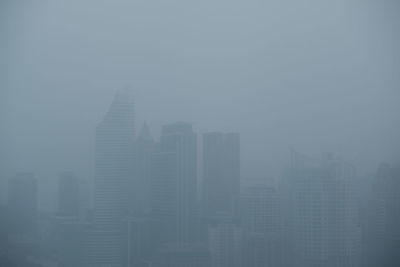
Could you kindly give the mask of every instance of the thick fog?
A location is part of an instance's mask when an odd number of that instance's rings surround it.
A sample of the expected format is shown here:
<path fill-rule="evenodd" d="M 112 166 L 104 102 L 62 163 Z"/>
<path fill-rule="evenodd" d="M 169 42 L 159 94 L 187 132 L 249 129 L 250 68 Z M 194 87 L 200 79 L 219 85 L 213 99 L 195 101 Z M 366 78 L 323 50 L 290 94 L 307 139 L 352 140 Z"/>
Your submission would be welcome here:
<path fill-rule="evenodd" d="M 302 1 L 221 0 L 185 1 L 181 0 L 99 1 L 5 1 L 0 2 L 0 33 L 1 177 L 1 197 L 6 204 L 8 179 L 20 172 L 33 172 L 38 182 L 38 208 L 50 212 L 57 209 L 56 199 L 59 173 L 72 171 L 79 177 L 91 204 L 95 171 L 95 130 L 109 109 L 117 91 L 128 87 L 133 91 L 135 131 L 137 137 L 145 120 L 154 139 L 159 140 L 163 125 L 180 121 L 191 123 L 198 136 L 198 181 L 202 179 L 202 134 L 209 132 L 240 132 L 241 184 L 265 183 L 270 186 L 278 186 L 289 164 L 291 151 L 295 150 L 317 159 L 325 152 L 331 152 L 354 165 L 359 179 L 375 175 L 380 163 L 396 164 L 400 159 L 400 17 L 400 4 L 394 0 L 374 1 L 370 0 Z"/>

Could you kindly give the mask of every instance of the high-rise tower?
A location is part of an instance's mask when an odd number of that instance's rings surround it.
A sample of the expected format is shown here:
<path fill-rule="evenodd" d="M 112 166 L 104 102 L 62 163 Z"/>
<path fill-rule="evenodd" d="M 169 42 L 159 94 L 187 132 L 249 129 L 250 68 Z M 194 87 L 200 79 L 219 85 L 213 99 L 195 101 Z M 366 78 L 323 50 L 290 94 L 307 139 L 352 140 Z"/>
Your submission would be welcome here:
<path fill-rule="evenodd" d="M 296 266 L 356 266 L 359 253 L 358 245 L 360 233 L 357 216 L 358 216 L 353 185 L 355 174 L 354 167 L 334 157 L 331 153 L 324 156 L 321 161 L 311 160 L 294 152 L 292 156 L 291 168 L 284 180 L 286 196 L 285 200 L 287 213 L 284 219 L 287 223 L 285 232 L 290 233 L 291 237 L 288 242 L 293 250 Z"/>
<path fill-rule="evenodd" d="M 162 225 L 162 230 L 159 234 L 161 242 L 174 242 L 179 243 L 190 242 L 194 240 L 196 232 L 196 215 L 197 211 L 196 207 L 197 195 L 196 181 L 197 145 L 196 135 L 192 129 L 192 125 L 185 123 L 176 123 L 167 125 L 162 128 L 161 140 L 151 158 L 151 184 L 152 200 L 151 207 L 152 215 L 155 221 Z"/>
<path fill-rule="evenodd" d="M 134 104 L 132 94 L 128 88 L 117 92 L 110 108 L 96 129 L 95 175 L 94 196 L 94 226 L 93 239 L 91 243 L 93 249 L 91 253 L 92 263 L 93 266 L 123 266 L 125 261 L 124 252 L 125 251 L 124 244 L 123 223 L 129 211 L 129 181 L 132 175 L 133 147 L 135 135 L 134 134 Z"/>
<path fill-rule="evenodd" d="M 155 143 L 151 135 L 148 127 L 146 121 L 142 127 L 138 136 L 135 142 L 134 157 L 134 176 L 131 180 L 130 189 L 130 204 L 131 206 L 130 211 L 131 215 L 137 217 L 141 217 L 149 215 L 150 211 L 150 158 L 151 154 L 154 150 Z"/>

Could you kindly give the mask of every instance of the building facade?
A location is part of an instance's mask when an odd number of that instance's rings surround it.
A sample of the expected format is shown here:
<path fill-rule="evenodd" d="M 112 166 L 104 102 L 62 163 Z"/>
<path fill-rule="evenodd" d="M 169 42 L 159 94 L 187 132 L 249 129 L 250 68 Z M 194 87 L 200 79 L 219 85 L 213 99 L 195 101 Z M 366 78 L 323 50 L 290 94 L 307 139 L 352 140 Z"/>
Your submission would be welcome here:
<path fill-rule="evenodd" d="M 102 266 L 113 267 L 126 266 L 127 262 L 126 247 L 126 236 L 124 233 L 126 218 L 129 212 L 129 181 L 133 175 L 133 149 L 135 137 L 134 132 L 134 104 L 132 94 L 129 89 L 118 91 L 107 113 L 99 124 L 96 129 L 95 173 L 94 192 L 94 228 L 90 238 L 92 238 L 90 251 L 92 262 L 92 266 Z"/>
<path fill-rule="evenodd" d="M 162 130 L 160 142 L 157 146 L 155 151 L 151 156 L 151 215 L 158 227 L 154 227 L 159 231 L 158 235 L 161 243 L 183 243 L 192 242 L 196 239 L 197 227 L 197 157 L 197 139 L 191 125 L 187 123 L 175 123 L 173 124 L 165 125 Z"/>
<path fill-rule="evenodd" d="M 293 253 L 293 258 L 297 266 L 328 266 L 337 267 L 358 265 L 359 253 L 360 229 L 358 221 L 358 213 L 354 190 L 352 183 L 355 175 L 354 168 L 329 154 L 325 155 L 320 161 L 312 160 L 295 152 L 292 156 L 291 168 L 285 180 L 286 186 L 286 211 L 289 216 L 285 217 L 285 221 L 291 223 L 285 225 L 287 233 L 291 235 L 286 241 L 290 243 L 290 247 L 284 248 Z"/>

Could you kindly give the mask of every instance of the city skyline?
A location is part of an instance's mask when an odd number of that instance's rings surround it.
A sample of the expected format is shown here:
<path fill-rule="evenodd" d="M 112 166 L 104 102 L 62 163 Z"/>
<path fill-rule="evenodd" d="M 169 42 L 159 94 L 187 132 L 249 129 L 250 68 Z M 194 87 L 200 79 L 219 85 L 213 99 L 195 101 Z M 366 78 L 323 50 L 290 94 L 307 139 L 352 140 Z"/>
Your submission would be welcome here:
<path fill-rule="evenodd" d="M 2 0 L 0 8 L 0 267 L 389 267 L 400 266 L 400 25 L 400 0 L 344 0 L 326 1 L 314 0 L 279 1 L 275 0 L 209 0 L 195 1 L 173 0 L 118 0 L 108 1 L 86 0 L 16 1 Z"/>
<path fill-rule="evenodd" d="M 116 90 L 130 84 L 134 91 L 138 111 L 136 115 L 138 128 L 145 119 L 155 137 L 159 135 L 162 125 L 173 121 L 186 121 L 194 123 L 198 134 L 211 131 L 240 132 L 242 141 L 243 172 L 248 179 L 276 178 L 286 162 L 288 150 L 292 148 L 317 157 L 324 151 L 332 151 L 354 163 L 360 172 L 373 172 L 376 164 L 399 159 L 398 137 L 400 132 L 397 121 L 399 95 L 397 74 L 399 34 L 397 30 L 397 4 L 391 0 L 380 4 L 356 0 L 350 5 L 344 0 L 333 3 L 313 1 L 307 4 L 296 2 L 286 5 L 272 1 L 264 3 L 254 0 L 247 4 L 236 1 L 219 0 L 214 10 L 208 9 L 209 0 L 191 5 L 175 0 L 167 7 L 159 0 L 149 3 L 131 3 L 121 0 L 114 4 L 103 2 L 91 5 L 72 0 L 67 6 L 58 1 L 40 4 L 1 3 L 1 12 L 5 22 L 0 30 L 5 44 L 0 51 L 2 57 L 1 102 L 2 140 L 5 150 L 3 171 L 8 178 L 18 171 L 34 171 L 45 185 L 55 184 L 55 178 L 60 170 L 73 170 L 81 177 L 93 177 L 92 157 L 94 149 L 93 130 L 110 104 Z"/>
<path fill-rule="evenodd" d="M 285 162 L 278 166 L 273 174 L 270 173 L 263 176 L 257 176 L 249 175 L 244 171 L 240 171 L 240 174 L 242 186 L 248 186 L 260 184 L 271 186 L 278 186 L 286 168 L 290 165 L 290 157 L 286 156 L 297 150 L 292 147 L 289 147 L 286 152 Z M 77 172 L 77 168 L 68 168 L 54 169 L 50 176 L 56 176 L 61 173 L 72 172 L 78 174 L 80 186 L 83 186 L 89 197 L 86 197 L 86 201 L 89 206 L 93 206 L 94 204 L 92 194 L 94 189 L 95 175 L 95 164 L 93 164 L 92 171 L 81 173 Z M 198 146 L 203 146 L 203 148 L 197 152 L 197 163 L 199 166 L 197 173 L 198 178 L 204 178 L 204 165 L 203 158 L 205 141 L 208 134 L 221 134 L 224 132 L 216 129 L 208 129 L 210 130 L 201 132 L 197 130 L 197 134 L 202 137 L 198 141 Z M 159 133 L 149 130 L 152 124 L 149 120 L 144 120 L 142 125 L 134 119 L 136 125 L 140 125 L 138 136 L 135 136 L 135 131 L 133 131 L 132 140 L 140 137 L 140 135 L 149 135 L 143 137 L 146 138 L 156 139 L 162 137 L 162 127 L 161 125 Z M 48 202 L 49 197 L 54 199 L 57 186 L 57 179 L 49 178 L 54 182 L 49 182 L 53 185 L 49 189 L 52 193 L 48 194 L 44 200 L 43 195 L 38 200 L 38 206 L 43 209 L 49 211 L 56 211 L 58 208 L 57 203 L 53 202 L 52 206 L 46 205 L 42 205 L 43 202 Z M 116 90 L 113 97 L 114 99 L 109 108 L 111 108 L 116 98 L 121 95 L 128 97 L 133 105 L 135 96 L 134 94 L 135 90 L 130 86 L 126 86 Z M 371 167 L 369 171 L 360 172 L 359 167 L 357 170 L 360 177 L 366 177 L 372 175 L 379 164 L 383 163 L 396 164 L 396 160 L 375 162 Z M 333 153 L 339 156 L 341 159 L 349 161 L 349 159 L 344 157 L 336 151 L 324 151 L 317 151 L 310 157 L 315 158 L 322 156 L 326 153 Z M 2 192 L 3 202 L 7 196 L 6 192 Z M 95 146 L 93 146 L 93 158 L 95 155 Z M 27 172 L 32 172 L 32 170 L 21 168 Z M 235 134 L 228 130 L 226 134 Z M 247 170 L 250 166 L 244 167 L 240 168 Z M 195 123 L 190 123 L 195 130 Z M 40 180 L 41 177 L 35 172 L 36 176 Z M 243 155 L 240 159 L 243 166 Z M 175 123 L 182 123 L 180 119 Z M 152 139 L 152 146 L 156 145 Z M 137 130 L 137 126 L 131 126 Z M 15 172 L 21 172 L 21 170 L 15 170 Z M 98 125 L 101 125 L 102 118 Z M 238 131 L 236 134 L 241 135 Z M 135 118 L 134 114 L 131 118 Z M 155 132 L 152 134 L 149 132 Z"/>
<path fill-rule="evenodd" d="M 396 193 L 400 188 L 395 178 L 398 172 L 388 164 L 380 166 L 374 179 L 370 180 L 367 195 L 362 196 L 362 187 L 355 167 L 331 152 L 325 152 L 319 160 L 292 150 L 288 156 L 289 163 L 278 184 L 261 183 L 250 185 L 242 181 L 240 133 L 206 132 L 199 138 L 191 123 L 180 122 L 164 124 L 159 139 L 153 139 L 146 121 L 136 135 L 135 103 L 131 89 L 125 88 L 117 91 L 110 106 L 95 131 L 95 173 L 92 197 L 74 172 L 61 172 L 58 180 L 57 209 L 53 212 L 45 211 L 37 206 L 38 183 L 34 173 L 19 172 L 9 180 L 7 208 L 14 225 L 7 234 L 14 246 L 23 248 L 40 247 L 42 256 L 63 266 L 102 267 L 139 267 L 153 265 L 163 267 L 181 266 L 215 267 L 274 266 L 357 267 L 364 263 L 375 266 L 397 262 L 396 249 L 400 236 L 395 225 L 400 219 L 395 207 Z M 30 257 L 22 257 L 21 261 L 30 262 Z M 373 255 L 368 255 L 372 249 L 377 251 Z M 382 217 L 387 211 L 394 214 Z M 92 198 L 93 206 L 86 200 Z M 204 146 L 199 152 L 199 144 Z"/>

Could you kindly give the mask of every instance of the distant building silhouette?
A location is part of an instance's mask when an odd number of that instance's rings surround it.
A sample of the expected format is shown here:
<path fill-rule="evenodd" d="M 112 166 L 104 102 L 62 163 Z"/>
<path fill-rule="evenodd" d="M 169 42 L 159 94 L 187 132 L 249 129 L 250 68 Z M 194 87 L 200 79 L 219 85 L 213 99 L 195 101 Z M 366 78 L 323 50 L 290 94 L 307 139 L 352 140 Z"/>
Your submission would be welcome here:
<path fill-rule="evenodd" d="M 285 210 L 289 216 L 285 216 L 286 227 L 285 232 L 291 234 L 290 238 L 286 240 L 291 246 L 285 248 L 288 253 L 293 252 L 294 266 L 316 266 L 326 267 L 335 266 L 357 266 L 359 255 L 360 228 L 358 222 L 358 213 L 353 185 L 355 173 L 354 167 L 335 158 L 332 154 L 328 154 L 320 161 L 314 161 L 293 151 L 291 167 L 287 175 L 284 179 L 287 205 Z"/>
<path fill-rule="evenodd" d="M 79 180 L 76 175 L 72 172 L 65 172 L 60 174 L 58 187 L 58 211 L 59 215 L 64 216 L 73 216 L 78 217 L 80 210 L 80 199 Z"/>
<path fill-rule="evenodd" d="M 238 209 L 240 189 L 240 138 L 238 133 L 230 133 L 226 134 L 216 132 L 212 133 L 207 133 L 203 135 L 203 216 L 208 217 L 212 217 L 220 213 L 229 213 L 233 216 L 238 215 Z"/>
<path fill-rule="evenodd" d="M 138 136 L 135 143 L 134 166 L 134 175 L 131 180 L 130 189 L 130 204 L 131 206 L 130 211 L 131 215 L 136 216 L 143 217 L 143 215 L 149 215 L 150 211 L 150 161 L 151 155 L 154 151 L 155 143 L 151 135 L 148 127 L 146 121 L 142 127 Z"/>
<path fill-rule="evenodd" d="M 97 127 L 96 132 L 95 170 L 94 193 L 94 222 L 95 228 L 92 234 L 90 257 L 92 258 L 92 266 L 100 267 L 101 266 L 125 266 L 127 261 L 126 250 L 126 235 L 124 232 L 125 219 L 129 212 L 129 186 L 132 175 L 133 147 L 135 138 L 134 131 L 134 104 L 132 95 L 129 89 L 118 91 L 109 110 L 101 122 Z"/>
<path fill-rule="evenodd" d="M 160 242 L 177 243 L 185 243 L 194 241 L 196 237 L 197 193 L 196 167 L 197 163 L 197 142 L 196 135 L 193 131 L 191 125 L 187 123 L 175 123 L 163 126 L 161 136 L 161 140 L 151 158 L 151 211 L 153 219 L 158 223 L 159 227 L 155 227 L 159 232 Z"/>

